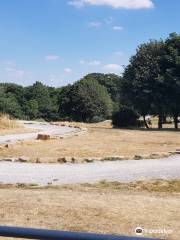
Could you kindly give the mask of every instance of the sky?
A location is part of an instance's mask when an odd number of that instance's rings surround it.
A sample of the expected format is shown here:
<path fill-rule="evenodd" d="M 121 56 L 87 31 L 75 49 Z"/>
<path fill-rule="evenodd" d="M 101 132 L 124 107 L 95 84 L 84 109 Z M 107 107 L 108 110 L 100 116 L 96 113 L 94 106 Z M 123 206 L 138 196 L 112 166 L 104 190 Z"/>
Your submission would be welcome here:
<path fill-rule="evenodd" d="M 175 32 L 179 33 L 180 11 L 180 0 L 0 0 L 0 82 L 12 82 L 26 86 L 32 84 L 36 81 L 40 81 L 47 85 L 59 87 L 63 86 L 78 80 L 88 73 L 96 72 L 122 74 L 124 68 L 128 63 L 129 59 L 136 51 L 138 45 L 151 39 L 155 39 L 166 38 L 169 33 Z"/>

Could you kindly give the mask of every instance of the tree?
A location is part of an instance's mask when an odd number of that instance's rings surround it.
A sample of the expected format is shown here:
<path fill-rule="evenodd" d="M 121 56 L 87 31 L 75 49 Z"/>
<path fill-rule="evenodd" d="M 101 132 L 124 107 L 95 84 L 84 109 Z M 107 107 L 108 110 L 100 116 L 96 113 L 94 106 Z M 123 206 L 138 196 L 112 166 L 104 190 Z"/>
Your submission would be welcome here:
<path fill-rule="evenodd" d="M 168 89 L 166 96 L 168 100 L 168 113 L 174 118 L 174 122 L 175 128 L 176 130 L 178 127 L 178 117 L 180 114 L 180 35 L 175 34 L 177 33 L 171 33 L 165 42 L 165 54 L 162 60 L 163 69 L 165 81 L 166 84 Z"/>
<path fill-rule="evenodd" d="M 99 119 L 103 120 L 109 117 L 110 117 L 112 109 L 112 102 L 110 97 L 108 94 L 107 90 L 95 80 L 92 79 L 91 81 L 88 79 L 83 79 L 70 86 L 63 88 L 60 94 L 59 103 L 59 108 L 60 116 L 68 117 L 71 119 L 76 121 L 91 122 L 98 118 Z"/>
<path fill-rule="evenodd" d="M 27 87 L 25 90 L 25 95 L 27 102 L 34 100 L 37 102 L 36 107 L 38 106 L 38 110 L 35 111 L 38 113 L 37 117 L 39 118 L 43 118 L 47 120 L 51 120 L 55 110 L 54 107 L 52 100 L 49 93 L 48 87 L 44 85 L 40 82 L 36 82 L 33 86 Z M 29 105 L 28 103 L 27 105 Z"/>
<path fill-rule="evenodd" d="M 165 80 L 162 74 L 161 63 L 161 58 L 164 53 L 164 45 L 163 41 L 151 41 L 147 43 L 139 46 L 135 55 L 130 60 L 130 64 L 126 67 L 122 82 L 122 98 L 124 102 L 128 105 L 132 106 L 143 116 L 146 127 L 148 128 L 148 126 L 145 119 L 145 115 L 150 113 L 154 114 L 158 114 L 159 118 L 159 122 L 158 124 L 159 128 L 162 128 L 162 120 L 163 116 L 166 111 L 167 107 L 167 100 L 166 95 L 168 90 L 164 82 Z"/>
<path fill-rule="evenodd" d="M 115 112 L 119 107 L 120 100 L 120 96 L 121 90 L 120 92 L 121 87 L 121 83 L 122 77 L 119 76 L 115 74 L 108 74 L 96 73 L 92 73 L 85 76 L 84 79 L 87 80 L 92 81 L 90 80 L 95 80 L 100 84 L 106 88 L 113 102 L 113 107 Z"/>
<path fill-rule="evenodd" d="M 6 83 L 4 84 L 0 84 L 0 112 L 9 114 L 10 115 L 16 118 L 22 118 L 24 117 L 24 113 L 22 108 L 23 102 L 23 87 L 20 86 L 15 84 L 10 84 Z"/>
<path fill-rule="evenodd" d="M 37 119 L 39 115 L 39 109 L 37 100 L 33 99 L 31 101 L 30 99 L 27 103 L 26 108 L 26 115 L 27 115 L 29 119 Z"/>

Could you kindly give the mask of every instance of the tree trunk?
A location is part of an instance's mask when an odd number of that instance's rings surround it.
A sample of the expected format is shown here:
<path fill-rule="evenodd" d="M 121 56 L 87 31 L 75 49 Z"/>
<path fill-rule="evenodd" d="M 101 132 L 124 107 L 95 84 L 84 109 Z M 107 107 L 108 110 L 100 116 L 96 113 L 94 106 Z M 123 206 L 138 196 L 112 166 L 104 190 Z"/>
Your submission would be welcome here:
<path fill-rule="evenodd" d="M 162 120 L 164 124 L 167 122 L 167 117 L 164 115 L 163 114 Z"/>
<path fill-rule="evenodd" d="M 160 113 L 158 123 L 158 128 L 161 129 L 162 129 L 163 125 L 162 127 L 162 115 Z"/>
<path fill-rule="evenodd" d="M 145 115 L 143 115 L 143 120 L 146 128 L 149 129 L 149 127 L 146 121 Z"/>
<path fill-rule="evenodd" d="M 177 129 L 178 129 L 178 116 L 176 114 L 174 117 L 174 128 Z"/>

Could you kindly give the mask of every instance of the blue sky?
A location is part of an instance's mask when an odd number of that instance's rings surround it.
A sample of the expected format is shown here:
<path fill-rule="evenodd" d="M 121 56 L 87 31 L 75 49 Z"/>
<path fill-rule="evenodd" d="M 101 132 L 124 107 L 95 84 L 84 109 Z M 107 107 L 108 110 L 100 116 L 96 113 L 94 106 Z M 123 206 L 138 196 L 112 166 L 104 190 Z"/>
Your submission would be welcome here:
<path fill-rule="evenodd" d="M 88 73 L 95 72 L 113 72 L 117 74 L 121 74 L 123 70 L 123 66 L 128 64 L 129 57 L 135 53 L 137 45 L 150 39 L 166 38 L 170 32 L 175 32 L 179 33 L 180 13 L 180 0 L 171 0 L 0 0 L 0 82 L 13 82 L 25 85 L 29 85 L 36 81 L 40 81 L 52 86 L 62 86 L 75 81 L 79 79 Z"/>

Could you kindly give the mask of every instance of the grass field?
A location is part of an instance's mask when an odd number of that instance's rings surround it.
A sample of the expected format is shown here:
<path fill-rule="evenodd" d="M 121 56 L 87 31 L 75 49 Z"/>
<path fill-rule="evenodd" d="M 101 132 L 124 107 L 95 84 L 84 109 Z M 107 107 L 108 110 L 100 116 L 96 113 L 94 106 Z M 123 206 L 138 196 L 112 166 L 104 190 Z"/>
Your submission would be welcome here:
<path fill-rule="evenodd" d="M 132 159 L 136 155 L 142 155 L 143 158 L 149 158 L 150 155 L 156 153 L 163 157 L 170 151 L 174 151 L 180 147 L 180 133 L 172 130 L 173 129 L 168 129 L 161 131 L 151 129 L 147 130 L 143 129 L 137 130 L 117 129 L 113 129 L 109 121 L 105 123 L 93 124 L 78 124 L 82 127 L 87 127 L 88 132 L 79 136 L 73 136 L 61 139 L 53 139 L 46 141 L 28 141 L 10 145 L 10 147 L 1 149 L 0 153 L 1 157 L 12 157 L 27 156 L 34 162 L 38 161 L 41 162 L 57 162 L 58 159 L 62 157 L 80 159 L 79 161 L 84 158 L 103 158 L 115 156 L 119 156 L 123 158 Z"/>
<path fill-rule="evenodd" d="M 10 225 L 54 229 L 76 231 L 94 232 L 101 233 L 108 233 L 135 236 L 134 230 L 138 225 L 145 229 L 153 230 L 160 229 L 165 229 L 172 232 L 169 234 L 146 234 L 147 237 L 158 237 L 176 240 L 180 239 L 180 200 L 180 181 L 164 181 L 140 182 L 128 184 L 114 183 L 108 183 L 104 181 L 94 185 L 85 184 L 81 185 L 54 187 L 48 187 L 40 188 L 36 186 L 1 186 L 0 189 L 0 225 Z"/>

